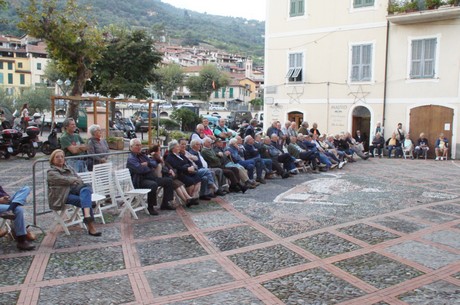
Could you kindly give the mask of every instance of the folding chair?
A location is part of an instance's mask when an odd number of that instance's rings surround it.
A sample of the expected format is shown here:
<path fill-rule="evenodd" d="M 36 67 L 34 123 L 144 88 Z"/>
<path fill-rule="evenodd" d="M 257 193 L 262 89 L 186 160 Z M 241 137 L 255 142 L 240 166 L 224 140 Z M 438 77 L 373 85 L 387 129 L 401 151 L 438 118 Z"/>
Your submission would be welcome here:
<path fill-rule="evenodd" d="M 110 204 L 106 200 L 102 200 L 97 201 L 96 204 L 95 212 L 99 214 L 100 212 L 101 214 L 106 210 L 114 208 L 118 212 L 118 207 L 116 195 L 116 184 L 113 178 L 112 163 L 104 163 L 102 164 L 94 165 L 93 170 L 92 185 L 94 193 L 98 194 L 104 197 L 104 199 L 108 196 L 110 197 Z"/>
<path fill-rule="evenodd" d="M 294 162 L 297 170 L 299 173 L 302 172 L 307 173 L 308 171 L 308 170 L 307 166 L 306 161 L 300 159 L 296 159 Z"/>
<path fill-rule="evenodd" d="M 9 224 L 7 219 L 0 218 L 0 230 L 4 229 L 6 232 L 5 234 L 0 237 L 2 237 L 6 235 L 10 235 L 11 239 L 14 239 L 14 236 L 12 232 L 11 226 Z"/>
<path fill-rule="evenodd" d="M 145 198 L 147 194 L 152 190 L 148 189 L 135 189 L 132 183 L 131 176 L 129 169 L 124 169 L 115 171 L 115 180 L 118 191 L 121 195 L 123 202 L 122 209 L 120 213 L 120 217 L 128 210 L 135 219 L 139 219 L 135 212 L 143 210 L 148 214 L 149 214 L 147 207 L 148 207 L 147 202 Z"/>
<path fill-rule="evenodd" d="M 94 189 L 93 192 L 91 196 L 91 200 L 96 204 L 96 208 L 94 210 L 94 215 L 95 219 L 97 217 L 101 218 L 102 223 L 105 224 L 105 220 L 102 212 L 100 208 L 100 205 L 104 202 L 105 202 L 106 197 L 102 195 L 95 193 L 94 194 Z M 93 172 L 80 172 L 82 173 L 78 173 L 78 174 L 82 179 L 85 184 L 89 184 L 92 188 L 94 177 Z"/>

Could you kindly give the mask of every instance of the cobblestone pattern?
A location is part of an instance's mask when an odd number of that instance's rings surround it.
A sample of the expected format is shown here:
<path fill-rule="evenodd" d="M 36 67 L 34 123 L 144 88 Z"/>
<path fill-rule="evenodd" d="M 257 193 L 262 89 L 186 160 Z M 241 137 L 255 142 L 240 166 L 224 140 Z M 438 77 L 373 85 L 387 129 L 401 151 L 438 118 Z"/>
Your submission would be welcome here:
<path fill-rule="evenodd" d="M 455 214 L 460 216 L 460 205 L 456 204 L 440 204 L 442 205 L 437 205 L 429 208 L 434 210 L 450 214 Z"/>
<path fill-rule="evenodd" d="M 207 238 L 219 249 L 222 251 L 225 251 L 244 247 L 261 243 L 266 242 L 271 240 L 269 237 L 263 234 L 251 227 L 245 226 L 241 226 L 243 227 L 238 227 L 210 232 L 206 233 Z"/>
<path fill-rule="evenodd" d="M 460 287 L 444 281 L 438 281 L 418 288 L 399 296 L 399 299 L 409 304 L 420 305 L 443 304 L 456 305 L 460 304 Z"/>
<path fill-rule="evenodd" d="M 232 214 L 227 212 L 221 212 L 223 213 L 202 214 L 194 215 L 193 214 L 191 218 L 200 229 L 205 229 L 233 224 L 238 224 L 243 222 Z"/>
<path fill-rule="evenodd" d="M 382 230 L 369 225 L 360 223 L 355 225 L 338 229 L 341 232 L 372 245 L 374 245 L 390 240 L 400 237 L 394 234 L 387 231 Z"/>
<path fill-rule="evenodd" d="M 397 217 L 385 217 L 385 218 L 378 220 L 374 221 L 377 223 L 399 232 L 408 233 L 412 233 L 425 228 L 429 226 L 423 224 L 417 223 L 399 218 Z"/>
<path fill-rule="evenodd" d="M 205 202 L 201 201 L 199 205 L 196 205 L 186 211 L 189 213 L 192 214 L 207 212 L 218 211 L 224 211 L 224 210 L 217 202 L 213 201 Z"/>
<path fill-rule="evenodd" d="M 319 257 L 324 258 L 330 257 L 339 254 L 356 250 L 361 248 L 361 247 L 331 233 L 326 232 L 318 234 L 305 238 L 297 240 L 294 243 Z"/>
<path fill-rule="evenodd" d="M 138 243 L 136 246 L 141 262 L 143 266 L 156 264 L 202 256 L 208 254 L 191 235 L 182 237 Z"/>
<path fill-rule="evenodd" d="M 19 291 L 14 291 L 16 292 L 12 292 L 2 293 L 0 295 L 0 304 L 16 304 L 17 300 L 19 296 Z"/>
<path fill-rule="evenodd" d="M 246 289 L 242 288 L 215 294 L 186 301 L 182 301 L 173 303 L 169 303 L 168 305 L 217 305 L 215 304 L 224 305 L 260 305 L 265 304 L 257 298 L 249 291 Z"/>
<path fill-rule="evenodd" d="M 0 259 L 0 287 L 3 286 L 18 285 L 23 283 L 25 278 L 27 274 L 33 258 L 32 256 L 28 256 L 24 257 L 10 258 Z"/>
<path fill-rule="evenodd" d="M 154 295 L 161 296 L 171 295 L 213 286 L 234 281 L 234 278 L 226 272 L 223 269 L 220 264 L 213 260 L 209 260 L 207 261 L 188 264 L 152 271 L 146 271 L 145 274 Z"/>
<path fill-rule="evenodd" d="M 252 277 L 275 271 L 285 268 L 302 264 L 309 262 L 309 261 L 292 251 L 280 245 L 269 247 L 246 252 L 229 256 L 232 261 Z"/>
<path fill-rule="evenodd" d="M 121 270 L 125 268 L 122 249 L 121 247 L 107 247 L 105 248 L 80 251 L 69 253 L 56 253 L 52 254 L 47 265 L 44 277 L 45 280 L 71 277 L 113 271 Z"/>
<path fill-rule="evenodd" d="M 336 266 L 348 272 L 379 289 L 386 288 L 424 274 L 424 273 L 411 267 L 400 263 L 382 255 L 375 253 L 369 253 L 359 256 L 358 256 L 335 263 Z"/>
<path fill-rule="evenodd" d="M 458 218 L 454 216 L 441 213 L 424 209 L 420 209 L 418 210 L 411 211 L 403 214 L 410 217 L 412 217 L 417 218 L 428 221 L 441 224 L 441 223 L 448 222 L 453 220 L 458 219 Z"/>
<path fill-rule="evenodd" d="M 263 283 L 263 286 L 286 304 L 334 304 L 359 297 L 365 294 L 363 291 L 322 269 L 317 268 L 310 270 L 304 271 L 279 278 Z"/>
<path fill-rule="evenodd" d="M 81 229 L 73 230 L 69 236 L 62 233 L 58 235 L 54 247 L 55 249 L 59 249 L 90 245 L 99 244 L 104 244 L 112 242 L 118 242 L 121 238 L 120 229 L 116 227 L 109 227 L 99 226 L 98 229 L 103 234 L 102 237 L 95 237 L 88 234 L 86 230 Z"/>
<path fill-rule="evenodd" d="M 430 241 L 441 244 L 449 246 L 455 249 L 460 250 L 460 234 L 457 232 L 445 230 L 434 232 L 432 233 L 424 236 L 423 238 Z"/>
<path fill-rule="evenodd" d="M 134 301 L 135 299 L 128 276 L 119 276 L 115 277 L 95 280 L 83 282 L 79 282 L 49 287 L 45 287 L 40 290 L 39 305 L 47 305 L 51 304 L 60 305 L 68 305 L 71 298 L 71 304 L 93 304 L 97 305 L 108 304 L 122 304 Z"/>
<path fill-rule="evenodd" d="M 168 220 L 157 221 L 138 223 L 134 224 L 134 238 L 139 239 L 146 238 L 154 236 L 169 235 L 175 233 L 184 232 L 188 231 L 186 227 L 180 219 L 166 219 Z"/>
<path fill-rule="evenodd" d="M 430 245 L 426 245 L 419 242 L 414 241 L 410 241 L 387 248 L 386 250 L 392 253 L 425 266 L 433 269 L 437 269 L 460 260 L 460 255 L 453 253 L 434 247 Z"/>

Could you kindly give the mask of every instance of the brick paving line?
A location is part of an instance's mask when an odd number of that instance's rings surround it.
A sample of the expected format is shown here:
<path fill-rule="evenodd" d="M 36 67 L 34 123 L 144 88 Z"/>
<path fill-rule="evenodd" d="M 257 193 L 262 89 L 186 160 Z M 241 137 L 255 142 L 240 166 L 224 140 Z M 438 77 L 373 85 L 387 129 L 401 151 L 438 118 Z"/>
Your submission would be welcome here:
<path fill-rule="evenodd" d="M 143 276 L 143 272 L 139 273 L 136 273 L 128 275 L 132 290 L 134 294 L 136 301 L 140 301 L 145 302 L 145 301 L 153 299 L 153 294 L 149 286 L 147 279 Z"/>
<path fill-rule="evenodd" d="M 438 242 L 425 239 L 421 237 L 416 238 L 412 239 L 421 243 L 426 244 L 439 249 L 452 253 L 460 255 L 460 249 L 457 249 L 451 246 Z M 452 228 L 452 229 L 448 231 L 452 231 L 456 232 L 460 237 L 460 230 Z"/>

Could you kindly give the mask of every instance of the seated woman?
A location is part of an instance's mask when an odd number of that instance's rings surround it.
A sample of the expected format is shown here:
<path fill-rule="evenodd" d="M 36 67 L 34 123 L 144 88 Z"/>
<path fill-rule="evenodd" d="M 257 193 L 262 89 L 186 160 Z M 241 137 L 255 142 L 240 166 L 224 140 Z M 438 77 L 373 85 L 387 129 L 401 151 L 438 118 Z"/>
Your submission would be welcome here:
<path fill-rule="evenodd" d="M 402 147 L 404 155 L 409 155 L 413 160 L 413 150 L 414 148 L 412 140 L 410 138 L 410 134 L 407 133 L 405 136 L 405 138 L 402 144 Z"/>
<path fill-rule="evenodd" d="M 425 136 L 426 135 L 422 132 L 420 135 L 419 139 L 417 141 L 416 146 L 414 152 L 415 152 L 415 156 L 417 159 L 421 156 L 423 155 L 425 158 L 426 159 L 428 151 L 429 151 L 428 140 Z"/>
<path fill-rule="evenodd" d="M 158 165 L 154 172 L 157 177 L 171 177 L 173 180 L 173 186 L 174 190 L 183 202 L 185 202 L 187 207 L 189 207 L 192 205 L 198 204 L 198 198 L 192 198 L 188 193 L 183 182 L 179 180 L 176 173 L 169 164 L 166 163 L 161 155 L 160 146 L 155 144 L 150 150 L 150 155 L 158 164 Z"/>
<path fill-rule="evenodd" d="M 447 160 L 448 148 L 448 140 L 444 135 L 443 133 L 440 133 L 440 135 L 438 139 L 436 140 L 435 145 L 436 161 L 439 160 Z"/>
<path fill-rule="evenodd" d="M 91 134 L 91 138 L 88 139 L 87 148 L 87 154 L 101 154 L 110 152 L 108 145 L 105 139 L 102 138 L 102 131 L 100 126 L 93 124 L 88 129 L 89 133 Z M 104 154 L 103 156 L 99 156 L 91 157 L 87 159 L 87 165 L 88 171 L 92 171 L 94 165 L 100 164 L 102 163 L 106 163 L 109 156 Z"/>
<path fill-rule="evenodd" d="M 388 157 L 391 158 L 392 151 L 395 150 L 395 158 L 402 155 L 402 150 L 401 145 L 399 141 L 396 137 L 396 133 L 393 133 L 391 138 L 388 139 L 386 145 L 387 145 L 388 153 Z"/>
<path fill-rule="evenodd" d="M 91 197 L 91 191 L 90 187 L 86 186 L 73 168 L 69 167 L 65 162 L 63 150 L 58 149 L 53 152 L 50 157 L 50 168 L 47 172 L 48 192 L 50 210 L 60 210 L 65 208 L 65 204 L 73 205 L 82 208 L 84 217 L 84 222 L 87 226 L 89 235 L 94 236 L 101 236 L 101 233 L 97 231 L 94 225 L 94 220 Z"/>
<path fill-rule="evenodd" d="M 192 162 L 184 155 L 179 153 L 181 149 L 179 143 L 175 139 L 169 143 L 168 147 L 169 153 L 164 161 L 173 168 L 177 173 L 177 179 L 184 184 L 188 194 L 191 198 L 195 198 L 192 204 L 198 203 L 197 198 L 199 198 L 199 194 L 201 186 L 201 179 L 197 173 L 197 168 L 195 168 Z"/>

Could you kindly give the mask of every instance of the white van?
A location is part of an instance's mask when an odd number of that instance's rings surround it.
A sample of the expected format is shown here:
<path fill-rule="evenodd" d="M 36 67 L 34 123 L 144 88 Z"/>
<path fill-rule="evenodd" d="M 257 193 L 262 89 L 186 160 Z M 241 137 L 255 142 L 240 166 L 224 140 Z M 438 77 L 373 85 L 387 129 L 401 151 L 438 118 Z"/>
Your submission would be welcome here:
<path fill-rule="evenodd" d="M 264 121 L 264 113 L 263 111 L 259 111 L 255 113 L 254 118 L 255 119 L 258 121 L 258 126 L 262 127 L 263 129 Z"/>

